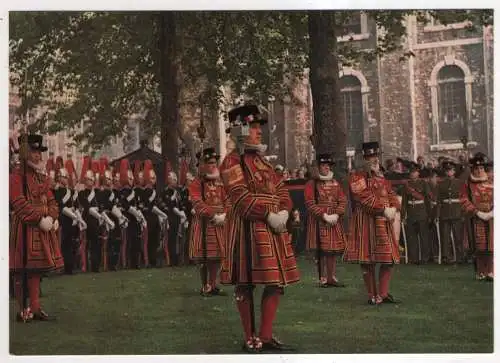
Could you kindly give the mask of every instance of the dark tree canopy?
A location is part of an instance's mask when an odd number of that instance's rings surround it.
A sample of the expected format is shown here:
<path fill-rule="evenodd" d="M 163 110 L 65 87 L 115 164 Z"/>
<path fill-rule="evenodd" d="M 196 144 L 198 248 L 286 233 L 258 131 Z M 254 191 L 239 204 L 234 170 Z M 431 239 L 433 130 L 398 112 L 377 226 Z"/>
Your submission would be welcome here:
<path fill-rule="evenodd" d="M 294 79 L 305 76 L 304 70 L 316 66 L 310 57 L 311 25 L 319 18 L 313 13 L 297 11 L 209 12 L 169 12 L 169 19 L 175 23 L 175 33 L 177 78 L 167 82 L 160 71 L 162 48 L 160 26 L 163 12 L 10 12 L 10 81 L 22 98 L 22 106 L 16 111 L 21 115 L 37 110 L 32 127 L 41 132 L 54 133 L 66 129 L 81 150 L 97 149 L 111 142 L 112 138 L 123 134 L 130 116 L 135 115 L 142 119 L 149 135 L 169 129 L 169 125 L 161 125 L 179 116 L 162 117 L 162 113 L 179 111 L 160 107 L 170 87 L 195 89 L 204 104 L 215 110 L 222 96 L 221 87 L 229 86 L 234 99 L 243 95 L 259 103 L 265 103 L 270 95 L 280 98 L 288 93 Z M 374 60 L 378 56 L 398 49 L 405 32 L 404 21 L 406 15 L 416 14 L 420 21 L 428 21 L 423 11 L 368 11 L 369 17 L 386 30 L 379 40 L 377 49 L 369 52 L 361 51 L 348 42 L 339 44 L 319 43 L 323 53 L 333 52 L 331 62 L 340 61 L 345 64 L 359 60 Z M 479 10 L 465 11 L 430 11 L 442 23 L 471 20 L 471 28 L 493 23 L 492 11 Z M 332 16 L 334 34 L 343 34 L 353 11 L 328 11 Z M 327 104 L 314 105 L 324 110 L 339 107 L 335 101 L 322 100 Z"/>

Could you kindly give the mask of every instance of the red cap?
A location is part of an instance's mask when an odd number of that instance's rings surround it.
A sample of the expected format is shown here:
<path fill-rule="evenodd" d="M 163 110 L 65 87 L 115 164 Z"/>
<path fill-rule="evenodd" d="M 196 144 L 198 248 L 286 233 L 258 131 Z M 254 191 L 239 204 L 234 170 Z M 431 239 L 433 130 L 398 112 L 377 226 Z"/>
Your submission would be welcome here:
<path fill-rule="evenodd" d="M 144 165 L 143 169 L 144 177 L 145 184 L 148 185 L 151 183 L 151 171 L 155 172 L 154 171 L 153 163 L 149 159 L 144 161 Z"/>
<path fill-rule="evenodd" d="M 91 165 L 91 159 L 89 156 L 85 156 L 83 159 L 82 167 L 80 176 L 80 180 L 82 183 L 84 179 L 86 174 L 87 170 L 89 170 Z"/>
<path fill-rule="evenodd" d="M 128 173 L 130 169 L 130 167 L 128 159 L 122 159 L 120 162 L 120 166 L 119 170 L 120 176 L 120 184 L 123 186 L 125 186 L 129 185 L 128 178 Z"/>

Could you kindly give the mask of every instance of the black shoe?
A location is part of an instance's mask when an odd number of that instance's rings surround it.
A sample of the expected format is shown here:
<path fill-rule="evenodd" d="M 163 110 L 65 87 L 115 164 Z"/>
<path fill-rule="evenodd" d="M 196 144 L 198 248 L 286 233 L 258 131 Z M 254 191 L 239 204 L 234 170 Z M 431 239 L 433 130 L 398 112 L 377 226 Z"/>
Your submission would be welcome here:
<path fill-rule="evenodd" d="M 210 292 L 211 295 L 214 296 L 227 296 L 227 293 L 219 288 L 220 287 L 214 287 Z"/>
<path fill-rule="evenodd" d="M 54 321 L 57 319 L 53 316 L 49 315 L 45 312 L 42 310 L 40 310 L 40 311 L 33 314 L 33 320 L 44 321 Z"/>
<path fill-rule="evenodd" d="M 378 296 L 374 296 L 368 300 L 368 304 L 370 305 L 377 306 L 381 304 L 382 304 L 383 301 L 381 297 L 377 295 Z"/>
<path fill-rule="evenodd" d="M 386 297 L 382 299 L 382 303 L 390 303 L 395 304 L 399 304 L 403 301 L 395 299 L 391 294 L 388 294 L 387 297 Z"/>
<path fill-rule="evenodd" d="M 262 350 L 265 351 L 294 351 L 296 350 L 292 347 L 283 343 L 276 338 L 274 336 L 270 341 L 262 343 Z"/>
<path fill-rule="evenodd" d="M 209 297 L 213 296 L 212 293 L 212 291 L 205 291 L 202 289 L 200 289 L 200 295 L 204 297 Z"/>
<path fill-rule="evenodd" d="M 336 281 L 332 283 L 328 283 L 329 286 L 343 288 L 347 286 L 345 284 L 338 281 Z"/>

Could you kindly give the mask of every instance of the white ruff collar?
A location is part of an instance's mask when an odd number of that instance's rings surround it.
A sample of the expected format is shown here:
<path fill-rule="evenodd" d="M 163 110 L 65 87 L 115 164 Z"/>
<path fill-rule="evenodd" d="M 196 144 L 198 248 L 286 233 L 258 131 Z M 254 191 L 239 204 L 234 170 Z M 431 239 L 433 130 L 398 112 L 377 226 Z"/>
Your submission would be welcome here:
<path fill-rule="evenodd" d="M 320 173 L 319 178 L 322 181 L 329 181 L 333 179 L 333 172 L 331 171 L 329 171 L 327 175 L 321 175 Z"/>
<path fill-rule="evenodd" d="M 35 172 L 39 174 L 48 175 L 48 174 L 44 168 L 43 163 L 41 162 L 38 164 L 34 164 L 33 162 L 29 161 L 27 161 L 27 165 L 31 167 Z"/>
<path fill-rule="evenodd" d="M 254 145 L 246 144 L 245 142 L 244 146 L 245 150 L 252 151 L 256 151 L 260 153 L 262 153 L 266 152 L 268 146 L 265 144 Z"/>
<path fill-rule="evenodd" d="M 218 178 L 219 178 L 220 175 L 219 170 L 216 170 L 214 173 L 210 174 L 206 174 L 205 177 L 206 179 L 210 180 L 214 180 Z"/>
<path fill-rule="evenodd" d="M 488 181 L 488 177 L 486 173 L 485 175 L 478 177 L 476 177 L 472 174 L 470 174 L 470 177 L 471 181 L 477 182 L 481 182 Z"/>

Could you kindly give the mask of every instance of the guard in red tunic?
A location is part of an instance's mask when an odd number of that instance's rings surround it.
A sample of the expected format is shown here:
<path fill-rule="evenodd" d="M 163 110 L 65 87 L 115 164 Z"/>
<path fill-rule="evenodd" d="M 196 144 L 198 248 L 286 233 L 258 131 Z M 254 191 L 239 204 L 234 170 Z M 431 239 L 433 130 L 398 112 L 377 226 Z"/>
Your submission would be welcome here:
<path fill-rule="evenodd" d="M 41 153 L 46 151 L 47 147 L 43 146 L 43 137 L 39 135 L 24 135 L 19 138 L 21 166 L 13 170 L 10 176 L 9 191 L 9 197 L 12 209 L 10 228 L 10 247 L 9 264 L 10 270 L 15 276 L 15 294 L 20 310 L 18 317 L 18 321 L 45 320 L 50 320 L 48 314 L 42 310 L 39 298 L 40 282 L 41 275 L 48 272 L 62 269 L 64 265 L 57 232 L 59 225 L 59 209 L 56 201 L 50 189 L 42 160 Z M 26 293 L 29 297 L 30 303 L 24 306 L 24 297 Z M 23 289 L 23 281 L 24 273 L 26 273 L 27 286 Z M 28 249 L 23 248 L 25 242 Z"/>
<path fill-rule="evenodd" d="M 200 265 L 201 280 L 202 284 L 200 294 L 204 296 L 220 295 L 221 291 L 216 285 L 218 266 L 224 254 L 224 228 L 226 217 L 226 211 L 225 204 L 226 196 L 223 184 L 220 180 L 218 165 L 219 157 L 214 148 L 205 148 L 202 153 L 197 155 L 199 161 L 200 177 L 195 179 L 188 185 L 189 199 L 193 206 L 195 213 L 192 217 L 189 242 L 189 258 Z"/>
<path fill-rule="evenodd" d="M 336 273 L 336 256 L 343 254 L 346 244 L 346 240 L 342 222 L 347 203 L 347 199 L 340 184 L 333 177 L 333 173 L 330 169 L 334 162 L 328 154 L 320 154 L 317 158 L 319 172 L 317 180 L 310 180 L 306 185 L 304 193 L 306 206 L 308 211 L 307 234 L 307 250 L 316 250 L 320 284 L 321 287 L 344 287 L 344 285 L 337 280 Z"/>
<path fill-rule="evenodd" d="M 261 117 L 257 106 L 241 106 L 229 112 L 229 119 L 231 126 L 231 137 L 236 138 L 237 148 L 227 155 L 222 163 L 220 170 L 226 193 L 230 199 L 231 208 L 227 217 L 226 254 L 222 264 L 221 279 L 222 284 L 236 285 L 235 296 L 245 335 L 244 350 L 248 352 L 257 352 L 263 350 L 283 350 L 288 348 L 272 336 L 272 327 L 280 297 L 284 292 L 284 287 L 299 280 L 299 273 L 291 243 L 287 235 L 286 225 L 292 205 L 287 189 L 275 172 L 273 166 L 262 157 L 268 145 L 261 145 L 262 133 L 261 125 L 267 123 Z M 257 283 L 265 286 L 262 298 L 260 331 L 258 336 L 255 329 L 253 291 Z"/>
<path fill-rule="evenodd" d="M 460 197 L 462 206 L 466 213 L 472 217 L 471 223 L 473 240 L 470 243 L 474 249 L 477 263 L 476 279 L 492 281 L 494 276 L 493 272 L 494 232 L 493 228 L 494 224 L 493 216 L 493 185 L 489 179 L 485 169 L 488 162 L 485 156 L 479 155 L 475 155 L 470 161 L 471 173 L 467 183 L 463 186 Z"/>
<path fill-rule="evenodd" d="M 349 224 L 350 232 L 346 250 L 344 257 L 346 261 L 360 263 L 362 269 L 363 277 L 369 298 L 368 303 L 374 305 L 385 303 L 399 303 L 389 292 L 389 286 L 393 265 L 399 263 L 399 251 L 393 228 L 393 222 L 397 211 L 401 209 L 400 203 L 389 181 L 385 179 L 380 169 L 379 156 L 379 142 L 370 142 L 362 144 L 362 150 L 365 162 L 364 169 L 350 174 L 349 183 L 353 206 L 353 214 Z M 377 288 L 375 267 L 377 263 L 381 264 L 379 275 L 379 288 Z"/>

